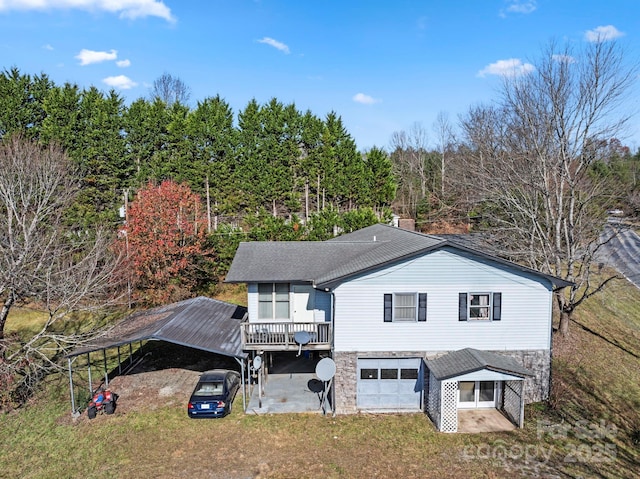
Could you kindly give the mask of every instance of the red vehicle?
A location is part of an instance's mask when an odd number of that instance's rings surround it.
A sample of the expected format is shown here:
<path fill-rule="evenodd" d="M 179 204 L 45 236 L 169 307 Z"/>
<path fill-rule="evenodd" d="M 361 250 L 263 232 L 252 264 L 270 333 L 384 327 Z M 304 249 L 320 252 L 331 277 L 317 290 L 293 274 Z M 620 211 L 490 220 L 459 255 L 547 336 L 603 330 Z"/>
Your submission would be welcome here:
<path fill-rule="evenodd" d="M 98 412 L 104 411 L 104 413 L 109 415 L 114 413 L 115 411 L 118 395 L 108 390 L 101 388 L 99 388 L 95 393 L 88 405 L 87 412 L 89 419 L 95 418 Z"/>

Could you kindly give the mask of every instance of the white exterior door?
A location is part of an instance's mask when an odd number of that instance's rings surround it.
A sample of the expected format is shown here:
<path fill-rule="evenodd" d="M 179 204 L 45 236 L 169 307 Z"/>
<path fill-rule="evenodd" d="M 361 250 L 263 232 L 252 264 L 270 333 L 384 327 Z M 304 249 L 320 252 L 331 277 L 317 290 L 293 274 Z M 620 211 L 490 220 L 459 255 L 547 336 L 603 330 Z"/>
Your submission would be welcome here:
<path fill-rule="evenodd" d="M 463 409 L 486 408 L 495 408 L 498 386 L 497 381 L 459 381 L 458 386 L 458 408 Z"/>
<path fill-rule="evenodd" d="M 293 321 L 296 322 L 307 323 L 314 322 L 314 288 L 310 285 L 292 285 L 293 303 Z"/>
<path fill-rule="evenodd" d="M 421 358 L 395 358 L 393 359 L 358 359 L 357 368 L 357 408 L 364 410 L 383 410 L 388 411 L 419 410 L 421 405 L 421 398 L 422 382 L 419 377 L 421 370 Z"/>

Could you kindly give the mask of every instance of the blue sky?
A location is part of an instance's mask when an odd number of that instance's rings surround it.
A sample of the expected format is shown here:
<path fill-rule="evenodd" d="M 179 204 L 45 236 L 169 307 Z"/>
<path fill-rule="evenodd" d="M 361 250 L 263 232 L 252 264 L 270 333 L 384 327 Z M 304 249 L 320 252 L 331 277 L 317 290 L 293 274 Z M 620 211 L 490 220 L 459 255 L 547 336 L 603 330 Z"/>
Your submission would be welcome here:
<path fill-rule="evenodd" d="M 338 113 L 362 150 L 375 146 L 388 147 L 393 131 L 408 130 L 417 121 L 430 133 L 439 112 L 445 112 L 452 123 L 471 106 L 494 99 L 505 69 L 526 69 L 552 39 L 577 45 L 587 42 L 594 33 L 617 39 L 624 47 L 630 60 L 637 60 L 640 50 L 640 2 L 634 0 L 355 0 L 35 0 L 0 0 L 0 69 L 18 67 L 22 73 L 49 75 L 58 85 L 67 82 L 119 91 L 128 103 L 147 94 L 153 81 L 165 72 L 181 78 L 192 90 L 191 104 L 219 93 L 237 113 L 253 98 L 262 103 L 274 97 L 322 117 L 332 110 Z M 640 147 L 640 120 L 636 119 L 626 143 L 635 148 Z"/>

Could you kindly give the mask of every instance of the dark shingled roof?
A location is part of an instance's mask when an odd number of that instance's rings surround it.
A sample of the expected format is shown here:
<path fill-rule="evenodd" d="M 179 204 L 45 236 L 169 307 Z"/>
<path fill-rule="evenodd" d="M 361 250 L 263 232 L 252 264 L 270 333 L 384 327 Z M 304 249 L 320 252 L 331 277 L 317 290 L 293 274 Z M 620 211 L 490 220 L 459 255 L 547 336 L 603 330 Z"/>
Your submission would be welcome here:
<path fill-rule="evenodd" d="M 206 297 L 197 297 L 168 305 L 134 313 L 127 317 L 102 336 L 72 352 L 69 357 L 149 339 L 161 340 L 227 356 L 242 358 L 247 356 L 242 350 L 240 331 L 240 323 L 247 313 L 246 308 Z"/>
<path fill-rule="evenodd" d="M 425 364 L 438 380 L 444 380 L 485 369 L 488 370 L 522 377 L 527 376 L 534 376 L 533 372 L 523 367 L 513 358 L 486 351 L 482 351 L 471 348 L 467 348 L 460 350 L 448 353 L 436 359 L 425 361 Z"/>
<path fill-rule="evenodd" d="M 381 224 L 377 224 L 372 226 L 322 242 L 243 242 L 239 246 L 225 281 L 230 283 L 269 282 L 301 282 L 312 283 L 318 288 L 329 288 L 346 278 L 439 248 L 447 246 L 526 272 L 545 278 L 558 288 L 573 284 L 556 277 L 550 276 L 468 247 L 455 241 Z"/>

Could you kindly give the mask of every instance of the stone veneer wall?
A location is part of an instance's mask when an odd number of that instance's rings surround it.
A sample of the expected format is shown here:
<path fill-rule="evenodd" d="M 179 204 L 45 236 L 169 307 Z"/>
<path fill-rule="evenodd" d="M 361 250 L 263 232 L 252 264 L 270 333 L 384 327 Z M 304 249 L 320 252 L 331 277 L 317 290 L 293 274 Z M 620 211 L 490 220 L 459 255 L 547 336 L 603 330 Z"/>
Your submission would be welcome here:
<path fill-rule="evenodd" d="M 524 398 L 525 404 L 542 401 L 548 399 L 550 390 L 551 356 L 550 350 L 527 350 L 523 351 L 492 351 L 495 353 L 511 357 L 524 367 L 535 373 L 535 377 L 527 377 L 524 382 Z"/>
<path fill-rule="evenodd" d="M 336 374 L 334 378 L 335 404 L 337 414 L 352 414 L 357 412 L 357 358 L 400 358 L 421 357 L 427 359 L 433 359 L 447 353 L 445 352 L 404 352 L 333 352 L 333 359 L 336 365 Z M 525 379 L 524 390 L 525 404 L 541 401 L 548 398 L 550 386 L 549 382 L 551 362 L 550 350 L 533 350 L 531 351 L 492 351 L 492 352 L 514 358 L 522 366 L 535 372 L 535 377 L 529 377 Z"/>

